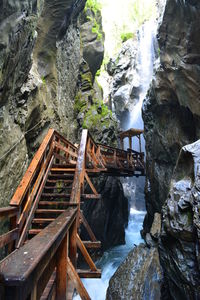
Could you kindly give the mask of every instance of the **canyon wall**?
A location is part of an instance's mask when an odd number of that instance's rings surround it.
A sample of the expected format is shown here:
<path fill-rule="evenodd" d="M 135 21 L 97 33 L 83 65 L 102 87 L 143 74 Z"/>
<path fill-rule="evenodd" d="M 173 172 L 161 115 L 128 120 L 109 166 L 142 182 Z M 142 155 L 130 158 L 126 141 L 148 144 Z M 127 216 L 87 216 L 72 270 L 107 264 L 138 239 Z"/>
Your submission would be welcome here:
<path fill-rule="evenodd" d="M 186 152 L 186 155 L 182 155 L 178 162 L 179 153 L 182 147 L 195 141 L 200 138 L 200 107 L 199 103 L 200 53 L 200 42 L 198 33 L 200 29 L 200 1 L 183 1 L 167 0 L 158 32 L 158 46 L 157 53 L 159 57 L 159 63 L 149 91 L 143 106 L 143 115 L 145 131 L 147 164 L 146 193 L 146 203 L 147 213 L 144 223 L 143 235 L 147 241 L 155 213 L 162 213 L 162 228 L 159 243 L 159 250 L 161 265 L 164 271 L 164 282 L 162 299 L 199 299 L 199 280 L 200 276 L 199 261 L 199 239 L 198 228 L 200 223 L 196 213 L 196 208 L 199 204 L 198 173 L 193 174 L 193 166 L 199 154 L 199 143 L 194 146 L 189 146 L 183 149 L 181 153 Z"/>

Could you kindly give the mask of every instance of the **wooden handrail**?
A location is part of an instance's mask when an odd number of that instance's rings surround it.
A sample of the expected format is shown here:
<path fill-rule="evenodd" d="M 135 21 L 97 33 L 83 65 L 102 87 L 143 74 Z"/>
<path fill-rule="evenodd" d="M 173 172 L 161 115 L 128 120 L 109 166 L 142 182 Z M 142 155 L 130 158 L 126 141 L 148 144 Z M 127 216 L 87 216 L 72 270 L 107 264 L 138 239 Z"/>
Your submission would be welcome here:
<path fill-rule="evenodd" d="M 0 220 L 4 218 L 10 218 L 17 215 L 19 211 L 18 208 L 9 206 L 7 207 L 0 208 Z"/>
<path fill-rule="evenodd" d="M 24 176 L 17 189 L 10 202 L 10 205 L 13 206 L 19 206 L 21 205 L 24 198 L 28 189 L 30 186 L 32 179 L 33 179 L 43 158 L 46 150 L 48 146 L 52 140 L 54 135 L 54 129 L 49 129 L 49 130 L 41 145 L 35 155 Z"/>
<path fill-rule="evenodd" d="M 15 251 L 5 258 L 0 264 L 0 284 L 2 288 L 4 296 L 0 294 L 0 299 L 26 300 L 31 295 L 32 299 L 40 299 L 42 293 L 57 265 L 59 270 L 56 275 L 57 279 L 57 288 L 58 286 L 57 294 L 63 295 L 62 287 L 59 284 L 59 279 L 66 275 L 66 268 L 59 263 L 64 258 L 59 255 L 62 251 L 63 247 L 67 250 L 67 235 L 71 226 L 76 219 L 77 215 L 77 208 L 71 208 L 64 212 L 53 222 L 21 248 Z M 58 298 L 62 300 L 66 298 Z M 42 278 L 42 283 L 39 279 Z M 66 285 L 65 287 L 65 294 L 66 292 Z M 68 251 L 65 251 L 66 255 Z M 58 273 L 62 271 L 62 274 Z M 43 276 L 44 272 L 46 276 Z M 43 289 L 40 289 L 42 285 Z"/>

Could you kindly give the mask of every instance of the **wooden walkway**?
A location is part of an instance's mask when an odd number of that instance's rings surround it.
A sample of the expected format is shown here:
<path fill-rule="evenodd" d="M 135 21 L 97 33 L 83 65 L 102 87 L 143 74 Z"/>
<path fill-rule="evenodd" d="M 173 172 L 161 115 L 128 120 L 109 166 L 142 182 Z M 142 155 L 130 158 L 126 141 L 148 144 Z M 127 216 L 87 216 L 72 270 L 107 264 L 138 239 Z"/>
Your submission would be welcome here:
<path fill-rule="evenodd" d="M 113 176 L 138 176 L 144 174 L 144 154 L 130 149 L 126 151 L 95 143 L 87 130 L 83 130 L 79 149 L 54 130 L 50 129 L 47 134 L 29 166 L 8 207 L 0 209 L 0 220 L 9 219 L 10 231 L 0 236 L 0 248 L 6 248 L 8 254 L 0 264 L 0 299 L 23 300 L 27 299 L 36 300 L 55 299 L 60 300 L 71 299 L 75 288 L 82 299 L 91 299 L 82 283 L 81 278 L 101 278 L 101 272 L 94 263 L 87 249 L 95 249 L 101 247 L 81 210 L 81 204 L 92 199 L 98 200 L 101 196 L 97 192 L 92 179 L 102 173 Z M 78 253 L 82 255 L 88 265 L 87 269 L 82 270 L 77 268 L 77 259 Z M 80 223 L 84 225 L 91 240 L 82 241 L 80 237 Z"/>

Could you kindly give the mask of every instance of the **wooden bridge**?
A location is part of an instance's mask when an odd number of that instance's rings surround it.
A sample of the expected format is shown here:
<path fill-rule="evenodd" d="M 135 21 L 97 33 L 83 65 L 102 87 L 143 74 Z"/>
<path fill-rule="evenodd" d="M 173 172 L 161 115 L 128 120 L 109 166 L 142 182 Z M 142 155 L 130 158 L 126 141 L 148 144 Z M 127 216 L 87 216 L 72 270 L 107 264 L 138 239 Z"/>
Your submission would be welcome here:
<path fill-rule="evenodd" d="M 90 298 L 80 278 L 100 278 L 101 272 L 97 268 L 90 255 L 88 249 L 101 247 L 101 243 L 97 240 L 81 210 L 81 204 L 88 199 L 98 199 L 102 196 L 97 193 L 91 178 L 103 173 L 113 176 L 139 176 L 144 174 L 144 153 L 131 150 L 127 151 L 95 143 L 87 130 L 83 130 L 79 148 L 75 146 L 54 130 L 50 129 L 33 159 L 14 195 L 10 202 L 10 207 L 0 208 L 0 220 L 9 220 L 10 231 L 0 236 L 0 248 L 6 248 L 8 254 L 0 263 L 0 299 L 21 300 L 29 299 L 34 300 L 55 299 L 60 300 L 71 299 L 75 288 L 82 300 Z M 84 270 L 77 267 L 78 252 L 82 254 L 88 265 L 88 269 Z M 85 227 L 90 237 L 90 241 L 82 241 L 79 234 L 81 224 Z"/>

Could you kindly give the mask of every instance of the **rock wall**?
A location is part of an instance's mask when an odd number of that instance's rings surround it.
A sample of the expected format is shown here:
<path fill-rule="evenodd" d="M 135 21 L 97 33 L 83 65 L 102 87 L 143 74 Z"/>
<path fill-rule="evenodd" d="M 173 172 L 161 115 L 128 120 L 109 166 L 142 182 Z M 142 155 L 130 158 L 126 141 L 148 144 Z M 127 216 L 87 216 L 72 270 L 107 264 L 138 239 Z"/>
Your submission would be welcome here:
<path fill-rule="evenodd" d="M 144 225 L 144 231 L 149 232 L 155 211 L 160 213 L 163 204 L 167 197 L 169 190 L 170 182 L 179 152 L 182 147 L 198 139 L 200 135 L 200 109 L 199 102 L 200 50 L 200 44 L 198 36 L 198 32 L 200 28 L 200 6 L 198 1 L 181 1 L 167 0 L 164 12 L 158 32 L 158 50 L 159 62 L 152 85 L 143 106 L 143 115 L 145 130 L 147 165 L 146 196 L 147 214 Z"/>
<path fill-rule="evenodd" d="M 75 127 L 68 124 L 73 124 L 73 105 L 72 101 L 75 97 L 77 80 L 79 72 L 80 52 L 80 40 L 77 22 L 77 15 L 73 20 L 73 7 L 78 12 L 84 5 L 84 1 L 76 1 L 78 6 L 74 7 L 74 1 L 70 0 L 44 1 L 27 1 L 1 1 L 0 30 L 0 122 L 1 133 L 0 138 L 0 205 L 6 205 L 9 201 L 25 170 L 28 162 L 49 127 L 56 128 L 70 138 L 75 137 Z"/>
<path fill-rule="evenodd" d="M 162 299 L 200 299 L 199 282 L 200 273 L 199 262 L 199 211 L 197 214 L 199 203 L 199 173 L 197 169 L 199 152 L 199 141 L 183 148 L 182 147 L 195 141 L 200 138 L 200 116 L 199 93 L 200 63 L 200 42 L 198 36 L 200 25 L 200 5 L 198 1 L 183 1 L 167 0 L 158 32 L 158 49 L 159 63 L 150 89 L 143 105 L 143 115 L 145 130 L 147 164 L 146 197 L 147 214 L 144 223 L 143 233 L 146 241 L 151 243 L 150 235 L 152 231 L 151 227 L 156 213 L 162 213 L 162 228 L 159 246 L 160 261 L 164 272 L 164 283 L 162 291 Z M 182 148 L 180 158 L 179 153 Z"/>
<path fill-rule="evenodd" d="M 161 263 L 165 274 L 165 285 L 169 295 L 169 299 L 200 299 L 200 261 L 199 257 L 200 245 L 200 216 L 199 212 L 200 206 L 200 139 L 198 141 L 182 148 L 170 185 L 170 191 L 162 210 L 162 222 L 161 239 L 159 245 Z"/>

